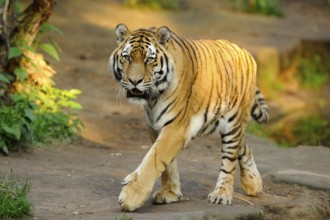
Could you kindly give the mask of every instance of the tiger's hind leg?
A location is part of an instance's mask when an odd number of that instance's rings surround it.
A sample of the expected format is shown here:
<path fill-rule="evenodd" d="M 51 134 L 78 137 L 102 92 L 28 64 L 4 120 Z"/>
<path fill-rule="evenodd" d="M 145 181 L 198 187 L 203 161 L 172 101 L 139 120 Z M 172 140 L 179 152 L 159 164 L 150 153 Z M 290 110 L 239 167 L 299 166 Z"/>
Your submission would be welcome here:
<path fill-rule="evenodd" d="M 240 169 L 240 178 L 242 187 L 245 192 L 249 195 L 254 196 L 261 192 L 262 190 L 262 180 L 253 157 L 252 151 L 251 150 L 245 142 L 243 141 L 241 144 L 239 152 L 238 158 Z"/>
<path fill-rule="evenodd" d="M 175 158 L 172 163 L 166 169 L 161 176 L 161 188 L 157 191 L 155 192 L 153 196 L 153 200 L 154 204 L 162 204 L 171 203 L 179 201 L 183 198 L 181 191 L 181 187 L 179 173 L 177 166 L 177 161 Z"/>

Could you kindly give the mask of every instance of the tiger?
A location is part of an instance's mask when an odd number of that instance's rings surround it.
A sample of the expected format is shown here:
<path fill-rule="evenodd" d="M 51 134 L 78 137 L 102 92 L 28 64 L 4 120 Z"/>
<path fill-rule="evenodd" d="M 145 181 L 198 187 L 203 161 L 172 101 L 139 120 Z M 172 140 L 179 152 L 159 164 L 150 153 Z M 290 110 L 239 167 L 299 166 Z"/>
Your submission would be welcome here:
<path fill-rule="evenodd" d="M 193 138 L 215 134 L 221 138 L 221 159 L 220 172 L 214 190 L 207 197 L 210 203 L 232 205 L 236 160 L 240 168 L 240 179 L 242 188 L 248 195 L 255 196 L 262 191 L 262 179 L 257 167 L 251 150 L 244 140 L 244 134 L 250 116 L 258 122 L 263 123 L 267 122 L 269 118 L 268 108 L 264 97 L 256 85 L 256 75 L 257 65 L 251 54 L 246 50 L 226 40 L 190 40 L 180 37 L 165 26 L 157 28 L 142 28 L 131 32 L 125 24 L 118 24 L 114 30 L 117 40 L 117 47 L 110 56 L 108 67 L 110 72 L 117 84 L 124 92 L 128 101 L 142 106 L 145 113 L 152 145 L 138 167 L 121 182 L 123 186 L 118 199 L 119 205 L 123 211 L 133 211 L 141 207 L 149 197 L 156 181 L 160 176 L 161 182 L 160 189 L 153 194 L 152 198 L 153 204 L 164 204 L 177 202 L 183 199 L 177 162 L 177 157 Z"/>

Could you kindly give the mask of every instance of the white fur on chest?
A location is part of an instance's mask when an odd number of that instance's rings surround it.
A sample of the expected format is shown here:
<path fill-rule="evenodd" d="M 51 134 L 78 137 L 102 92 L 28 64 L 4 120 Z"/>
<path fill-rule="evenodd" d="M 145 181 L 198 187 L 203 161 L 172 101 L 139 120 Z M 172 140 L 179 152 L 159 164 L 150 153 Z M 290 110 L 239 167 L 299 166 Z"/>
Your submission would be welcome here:
<path fill-rule="evenodd" d="M 174 117 L 174 113 L 170 112 L 168 112 L 162 113 L 162 112 L 166 107 L 165 108 L 163 104 L 156 104 L 156 106 L 155 106 L 151 109 L 147 107 L 145 107 L 145 111 L 147 120 L 150 127 L 154 129 L 152 130 L 159 131 L 160 131 L 165 124 Z M 161 118 L 160 116 L 161 114 Z"/>

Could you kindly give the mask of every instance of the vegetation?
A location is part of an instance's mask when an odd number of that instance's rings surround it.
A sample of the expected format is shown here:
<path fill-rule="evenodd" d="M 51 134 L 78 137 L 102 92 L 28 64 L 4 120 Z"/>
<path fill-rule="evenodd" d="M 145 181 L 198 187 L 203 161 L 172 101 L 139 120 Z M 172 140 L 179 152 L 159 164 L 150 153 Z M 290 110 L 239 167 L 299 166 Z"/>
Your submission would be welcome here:
<path fill-rule="evenodd" d="M 165 9 L 176 10 L 180 8 L 180 2 L 177 0 L 124 0 L 124 4 L 129 6 L 132 7 L 146 7 L 156 9 Z"/>
<path fill-rule="evenodd" d="M 258 123 L 254 121 L 251 121 L 248 123 L 247 132 L 255 135 L 261 137 L 268 138 L 269 136 L 269 134 L 268 134 L 266 129 L 265 126 Z"/>
<path fill-rule="evenodd" d="M 280 145 L 286 147 L 302 145 L 321 146 L 326 146 L 330 147 L 330 121 L 318 115 L 307 115 L 307 116 L 297 119 L 275 124 L 261 125 L 254 122 L 250 122 L 247 129 L 247 132 L 261 137 L 268 138 L 272 139 Z"/>
<path fill-rule="evenodd" d="M 124 214 L 124 215 L 120 217 L 117 219 L 117 217 L 114 219 L 117 220 L 133 220 L 133 217 L 129 217 L 125 215 L 127 214 Z"/>
<path fill-rule="evenodd" d="M 43 56 L 37 51 L 41 50 L 51 56 L 58 60 L 60 49 L 54 40 L 48 36 L 48 42 L 41 41 L 43 35 L 49 31 L 53 31 L 63 34 L 60 30 L 46 22 L 51 13 L 54 4 L 54 0 L 34 0 L 31 4 L 26 6 L 20 0 L 16 6 L 16 1 L 0 0 L 0 5 L 4 11 L 0 21 L 4 28 L 0 32 L 0 126 L 0 152 L 8 154 L 10 150 L 19 149 L 30 144 L 50 143 L 54 138 L 68 142 L 75 140 L 76 136 L 83 127 L 82 121 L 77 116 L 75 111 L 82 107 L 74 101 L 81 92 L 78 90 L 62 90 L 55 88 L 52 79 L 55 72 L 51 66 L 45 61 Z"/>
<path fill-rule="evenodd" d="M 325 85 L 329 80 L 330 72 L 330 63 L 329 59 L 325 58 L 323 59 L 318 55 L 314 55 L 310 58 L 301 58 L 301 59 L 298 71 L 298 75 L 300 82 L 305 88 L 314 89 L 318 89 Z"/>
<path fill-rule="evenodd" d="M 14 180 L 12 174 L 8 175 L 0 176 L 0 219 L 4 218 L 5 219 L 9 219 L 20 218 L 31 214 L 32 205 L 28 199 L 27 195 L 30 189 L 31 185 L 28 181 L 22 183 Z"/>
<path fill-rule="evenodd" d="M 284 15 L 279 8 L 279 6 L 280 0 L 229 0 L 234 3 L 235 8 L 236 8 L 243 11 L 251 13 L 262 14 L 272 16 L 283 17 Z"/>
<path fill-rule="evenodd" d="M 313 116 L 309 116 L 299 119 L 293 129 L 293 133 L 295 137 L 292 141 L 295 146 L 303 144 L 307 145 L 320 146 L 318 145 L 325 146 L 329 146 L 330 148 L 330 124 L 329 120 L 327 120 L 316 115 L 311 115 Z"/>

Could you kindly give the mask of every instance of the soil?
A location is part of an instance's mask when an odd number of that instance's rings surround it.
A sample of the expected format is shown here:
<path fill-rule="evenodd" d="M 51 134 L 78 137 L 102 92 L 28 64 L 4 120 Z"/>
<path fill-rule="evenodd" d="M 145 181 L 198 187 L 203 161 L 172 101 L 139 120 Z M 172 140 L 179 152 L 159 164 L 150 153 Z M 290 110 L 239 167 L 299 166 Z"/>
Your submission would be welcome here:
<path fill-rule="evenodd" d="M 57 72 L 55 80 L 58 87 L 68 89 L 77 88 L 83 92 L 78 100 L 84 107 L 80 114 L 86 126 L 78 143 L 70 145 L 55 144 L 47 148 L 34 148 L 25 153 L 14 153 L 7 157 L 0 157 L 0 165 L 1 171 L 13 170 L 14 175 L 21 179 L 28 179 L 32 184 L 30 196 L 34 205 L 33 214 L 29 219 L 119 219 L 124 215 L 120 210 L 117 202 L 121 187 L 120 181 L 136 168 L 151 145 L 148 136 L 142 108 L 127 103 L 124 97 L 117 94 L 116 85 L 107 70 L 108 57 L 116 45 L 113 29 L 120 22 L 126 23 L 132 30 L 140 27 L 159 26 L 166 25 L 179 34 L 189 38 L 225 38 L 253 49 L 263 44 L 278 45 L 281 41 L 288 45 L 297 34 L 291 31 L 299 25 L 298 32 L 302 35 L 306 34 L 312 38 L 319 34 L 323 36 L 329 34 L 325 28 L 329 23 L 329 8 L 319 7 L 311 7 L 302 15 L 300 10 L 305 9 L 301 4 L 295 3 L 284 5 L 284 12 L 290 14 L 284 19 L 245 14 L 229 10 L 226 1 L 187 1 L 189 8 L 181 12 L 158 11 L 145 9 L 132 9 L 122 6 L 117 0 L 79 1 L 59 1 L 50 22 L 57 26 L 64 32 L 64 36 L 54 35 L 53 37 L 63 50 L 60 63 L 49 58 Z M 196 140 L 180 155 L 179 162 L 185 201 L 179 203 L 161 206 L 154 206 L 148 201 L 145 206 L 134 213 L 125 214 L 135 219 L 245 219 L 249 218 L 282 219 L 329 219 L 329 195 L 326 191 L 313 189 L 294 184 L 274 183 L 272 174 L 276 171 L 307 166 L 302 159 L 297 159 L 297 165 L 288 155 L 298 155 L 299 151 L 284 152 L 269 142 L 249 135 L 248 142 L 252 147 L 264 180 L 264 191 L 258 198 L 247 197 L 240 188 L 238 178 L 235 187 L 234 205 L 230 207 L 211 205 L 206 202 L 207 195 L 213 189 L 218 173 L 220 162 L 220 151 L 217 139 L 210 138 Z M 325 160 L 320 160 L 311 169 L 330 176 Z M 325 30 L 326 34 L 308 33 L 312 29 Z M 318 152 L 329 154 L 328 149 L 314 149 Z M 306 21 L 305 17 L 313 16 L 312 20 Z"/>

